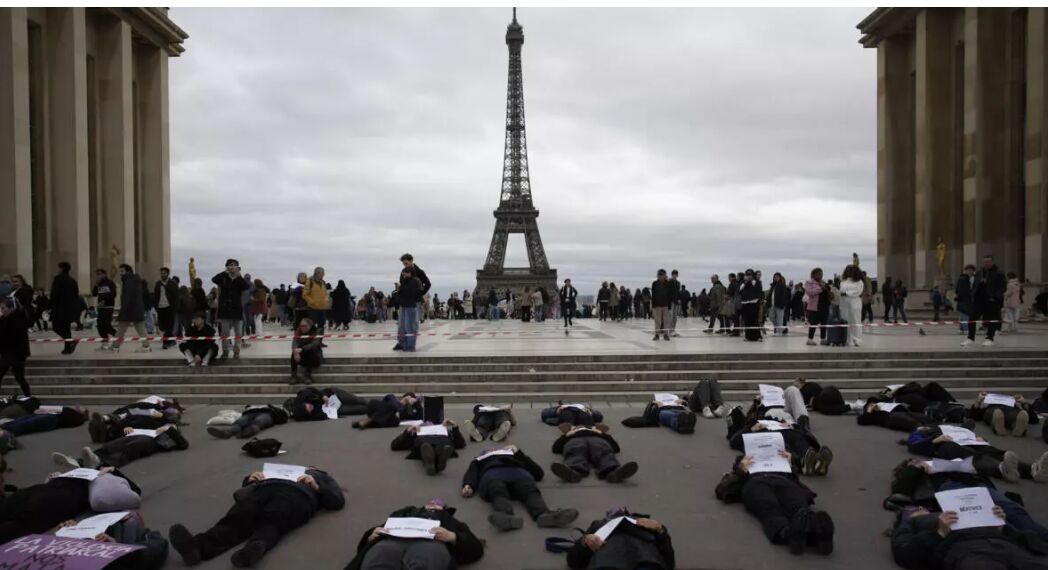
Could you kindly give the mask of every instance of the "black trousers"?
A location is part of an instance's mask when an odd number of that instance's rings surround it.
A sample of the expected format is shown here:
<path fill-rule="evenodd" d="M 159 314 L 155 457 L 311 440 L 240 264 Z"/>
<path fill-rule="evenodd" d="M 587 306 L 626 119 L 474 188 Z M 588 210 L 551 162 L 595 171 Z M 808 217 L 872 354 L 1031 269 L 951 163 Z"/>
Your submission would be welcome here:
<path fill-rule="evenodd" d="M 115 335 L 116 331 L 112 324 L 112 321 L 114 310 L 113 308 L 97 308 L 96 327 L 98 335 L 107 341 L 111 335 Z"/>
<path fill-rule="evenodd" d="M 975 305 L 968 321 L 968 338 L 974 341 L 976 332 L 976 325 L 978 321 L 983 320 L 983 326 L 986 331 L 986 338 L 991 341 L 995 339 L 996 332 L 1001 326 L 1001 306 L 994 304 L 990 305 Z M 57 328 L 57 322 L 55 326 Z"/>
<path fill-rule="evenodd" d="M 985 406 L 982 419 L 987 426 L 992 426 L 992 419 L 995 410 L 1000 409 L 1004 413 L 1005 425 L 1008 430 L 1013 429 L 1018 415 L 1021 410 L 1017 407 L 1012 407 L 997 405 Z"/>
<path fill-rule="evenodd" d="M 503 411 L 485 412 L 476 413 L 473 418 L 473 422 L 475 426 L 481 433 L 485 439 L 499 427 L 505 421 L 510 421 L 509 413 Z"/>
<path fill-rule="evenodd" d="M 893 302 L 891 298 L 883 298 L 883 304 L 885 308 L 884 311 L 884 321 L 886 322 L 890 319 L 891 309 L 892 311 Z"/>
<path fill-rule="evenodd" d="M 175 314 L 174 307 L 169 306 L 165 308 L 157 308 L 157 318 L 160 329 L 164 337 L 170 337 L 174 336 L 175 320 Z M 168 344 L 175 342 L 172 340 L 165 340 L 163 343 Z"/>
<path fill-rule="evenodd" d="M 498 480 L 490 482 L 487 486 L 484 498 L 492 504 L 495 511 L 505 513 L 510 515 L 514 514 L 512 501 L 519 501 L 524 504 L 532 520 L 549 510 L 541 494 L 534 481 L 530 479 L 521 479 L 519 480 Z"/>
<path fill-rule="evenodd" d="M 267 551 L 273 548 L 283 535 L 304 524 L 312 517 L 312 507 L 300 491 L 288 485 L 271 484 L 257 488 L 244 499 L 234 504 L 224 517 L 208 530 L 193 537 L 203 560 L 211 559 L 247 540 L 260 540 L 264 542 Z"/>
<path fill-rule="evenodd" d="M 57 318 L 52 318 L 53 329 L 60 337 L 66 340 L 65 345 L 65 350 L 70 351 L 76 348 L 76 343 L 71 340 L 72 336 L 72 331 L 71 326 L 74 321 L 69 320 L 64 317 L 59 317 Z"/>
<path fill-rule="evenodd" d="M 10 360 L 0 356 L 0 383 L 9 369 L 12 370 L 16 381 L 19 385 L 24 396 L 30 396 L 30 388 L 25 378 L 25 360 L 17 361 Z"/>
<path fill-rule="evenodd" d="M 290 359 L 291 371 L 292 375 L 297 374 L 299 366 L 301 366 L 306 370 L 307 374 L 311 374 L 313 370 L 319 368 L 322 360 L 319 352 L 315 350 L 304 350 L 300 355 L 301 359 L 297 363 L 292 356 Z"/>
<path fill-rule="evenodd" d="M 620 463 L 610 444 L 602 438 L 596 437 L 573 437 L 566 442 L 563 451 L 564 463 L 579 474 L 585 476 L 589 474 L 591 468 L 596 471 L 599 478 L 603 478 L 619 467 Z"/>
<path fill-rule="evenodd" d="M 758 475 L 751 476 L 742 489 L 742 500 L 747 510 L 759 520 L 766 536 L 773 543 L 781 542 L 781 536 L 783 529 L 787 528 L 794 514 L 803 509 L 808 508 L 808 497 L 794 481 L 786 477 L 774 475 Z"/>
<path fill-rule="evenodd" d="M 867 322 L 873 323 L 874 319 L 874 315 L 871 303 L 863 303 L 862 306 L 861 313 L 860 322 Z"/>
<path fill-rule="evenodd" d="M 212 360 L 218 355 L 218 346 L 214 341 L 205 343 L 203 342 L 183 342 L 178 345 L 179 352 L 185 353 L 187 350 L 194 356 L 198 356 L 204 359 L 209 353 Z"/>
<path fill-rule="evenodd" d="M 161 450 L 154 438 L 141 436 L 124 437 L 110 441 L 94 451 L 98 457 L 107 465 L 119 468 L 138 459 L 150 456 Z"/>
<path fill-rule="evenodd" d="M 608 316 L 608 301 L 599 301 L 599 320 L 606 321 Z"/>
<path fill-rule="evenodd" d="M 820 339 L 825 340 L 827 335 L 827 330 L 825 326 L 827 319 L 827 313 L 823 311 L 807 311 L 807 317 L 809 324 L 808 339 L 813 341 L 817 324 L 819 328 Z"/>
<path fill-rule="evenodd" d="M 562 316 L 564 320 L 565 326 L 569 326 L 573 325 L 572 320 L 574 316 L 575 308 L 574 303 L 568 303 L 561 306 Z"/>

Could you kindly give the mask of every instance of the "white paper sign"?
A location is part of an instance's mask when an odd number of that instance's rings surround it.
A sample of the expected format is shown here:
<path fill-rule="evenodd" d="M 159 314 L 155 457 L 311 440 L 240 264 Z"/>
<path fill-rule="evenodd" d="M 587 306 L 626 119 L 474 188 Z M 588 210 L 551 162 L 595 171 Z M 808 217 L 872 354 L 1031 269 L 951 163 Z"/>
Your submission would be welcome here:
<path fill-rule="evenodd" d="M 417 426 L 415 427 L 423 425 L 423 420 L 407 420 L 401 421 L 398 425 L 402 427 Z"/>
<path fill-rule="evenodd" d="M 588 407 L 584 404 L 578 403 L 574 403 L 570 404 L 565 404 L 561 407 L 568 408 L 572 408 L 581 411 L 587 411 Z"/>
<path fill-rule="evenodd" d="M 80 521 L 75 525 L 59 529 L 54 535 L 66 538 L 89 539 L 93 539 L 98 535 L 104 533 L 107 528 L 124 519 L 129 513 L 129 511 L 121 511 L 123 512 L 106 513 L 93 516 Z"/>
<path fill-rule="evenodd" d="M 477 461 L 481 461 L 490 457 L 499 455 L 510 456 L 514 455 L 516 453 L 514 451 L 507 449 L 495 449 L 482 454 L 474 459 Z"/>
<path fill-rule="evenodd" d="M 894 392 L 903 386 L 905 385 L 903 384 L 891 384 L 893 385 L 888 385 L 886 386 L 887 388 L 890 392 Z"/>
<path fill-rule="evenodd" d="M 762 404 L 766 407 L 785 406 L 784 391 L 782 388 L 770 385 L 760 384 L 759 387 Z"/>
<path fill-rule="evenodd" d="M 150 396 L 137 401 L 143 403 L 147 403 L 155 405 L 163 403 L 165 398 L 155 395 Z"/>
<path fill-rule="evenodd" d="M 949 436 L 953 441 L 959 445 L 964 445 L 968 446 L 977 445 L 990 445 L 987 442 L 978 440 L 976 434 L 972 431 L 963 427 L 948 425 L 940 425 L 939 427 L 943 435 Z"/>
<path fill-rule="evenodd" d="M 785 450 L 784 438 L 779 432 L 743 433 L 745 455 L 753 458 L 753 463 L 749 469 L 749 473 L 772 472 L 792 472 L 790 462 L 779 454 Z"/>
<path fill-rule="evenodd" d="M 338 411 L 342 404 L 337 395 L 331 395 L 322 407 L 322 410 L 326 415 L 328 419 L 339 419 Z"/>
<path fill-rule="evenodd" d="M 503 410 L 496 406 L 482 405 L 476 410 L 479 412 L 497 412 Z"/>
<path fill-rule="evenodd" d="M 766 430 L 773 431 L 778 431 L 792 429 L 789 425 L 785 424 L 782 422 L 771 420 L 757 420 L 757 423 L 764 426 Z"/>
<path fill-rule="evenodd" d="M 263 470 L 263 474 L 266 479 L 280 479 L 292 481 L 296 481 L 305 474 L 306 470 L 304 466 L 269 463 L 264 463 Z"/>
<path fill-rule="evenodd" d="M 92 481 L 101 475 L 97 469 L 78 468 L 61 474 L 60 477 L 83 479 L 83 480 Z"/>
<path fill-rule="evenodd" d="M 886 412 L 890 412 L 902 404 L 898 403 L 886 402 L 876 403 L 875 406 L 876 410 Z"/>
<path fill-rule="evenodd" d="M 677 405 L 679 399 L 676 395 L 668 393 L 655 393 L 653 397 L 655 402 L 665 405 Z"/>
<path fill-rule="evenodd" d="M 986 395 L 983 401 L 983 406 L 995 405 L 999 405 L 1007 407 L 1015 407 L 1015 398 L 1011 396 L 990 393 Z"/>
<path fill-rule="evenodd" d="M 436 520 L 412 517 L 389 517 L 383 526 L 386 530 L 386 535 L 403 538 L 424 539 L 433 539 L 434 536 L 432 530 L 439 527 L 440 523 Z"/>
<path fill-rule="evenodd" d="M 951 530 L 960 530 L 970 528 L 1003 526 L 1005 521 L 997 517 L 993 512 L 994 504 L 985 486 L 967 488 L 937 492 L 935 496 L 943 512 L 950 511 L 956 512 L 959 520 L 951 526 Z"/>
<path fill-rule="evenodd" d="M 446 427 L 442 425 L 432 425 L 430 426 L 422 426 L 418 428 L 417 435 L 420 436 L 448 436 L 448 431 Z"/>
<path fill-rule="evenodd" d="M 931 467 L 931 473 L 961 472 L 962 473 L 975 473 L 972 456 L 964 459 L 955 459 L 951 460 L 935 459 L 924 462 Z"/>
<path fill-rule="evenodd" d="M 152 438 L 156 438 L 159 435 L 158 430 L 138 429 L 132 429 L 130 433 L 126 434 L 128 436 L 147 436 Z"/>
<path fill-rule="evenodd" d="M 39 414 L 56 415 L 62 413 L 63 406 L 47 405 L 41 405 L 35 410 L 34 414 Z"/>
<path fill-rule="evenodd" d="M 636 524 L 636 520 L 630 517 L 621 516 L 610 520 L 601 527 L 601 528 L 594 532 L 594 535 L 598 536 L 601 540 L 606 542 L 614 530 L 624 521 L 625 521 L 631 524 Z"/>

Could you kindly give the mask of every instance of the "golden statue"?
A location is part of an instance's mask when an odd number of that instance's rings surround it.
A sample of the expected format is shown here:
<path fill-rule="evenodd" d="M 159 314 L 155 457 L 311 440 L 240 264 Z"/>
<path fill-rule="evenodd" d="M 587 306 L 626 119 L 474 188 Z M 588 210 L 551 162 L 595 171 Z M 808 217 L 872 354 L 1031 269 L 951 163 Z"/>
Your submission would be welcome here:
<path fill-rule="evenodd" d="M 860 266 L 859 262 L 859 258 L 857 254 L 853 252 L 852 264 L 857 268 Z"/>
<path fill-rule="evenodd" d="M 121 252 L 119 248 L 115 245 L 112 245 L 110 253 L 111 257 L 111 272 L 110 277 L 115 280 L 119 274 L 119 266 L 121 263 Z"/>
<path fill-rule="evenodd" d="M 941 235 L 936 246 L 936 253 L 940 276 L 945 276 L 946 245 Z"/>
<path fill-rule="evenodd" d="M 188 269 L 189 275 L 189 286 L 192 287 L 195 282 L 197 275 L 195 263 L 195 260 L 192 256 L 189 261 Z"/>

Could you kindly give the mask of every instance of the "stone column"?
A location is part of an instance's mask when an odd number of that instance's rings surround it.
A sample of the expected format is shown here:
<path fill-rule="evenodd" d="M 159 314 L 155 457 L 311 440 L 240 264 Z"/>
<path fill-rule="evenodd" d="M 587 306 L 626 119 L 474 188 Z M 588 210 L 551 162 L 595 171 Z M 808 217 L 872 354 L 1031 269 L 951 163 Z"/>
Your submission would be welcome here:
<path fill-rule="evenodd" d="M 114 245 L 120 250 L 122 259 L 135 261 L 136 257 L 134 229 L 134 113 L 132 93 L 133 73 L 133 51 L 131 27 L 125 22 L 115 18 L 98 27 L 98 41 L 97 74 L 100 118 L 101 212 L 101 239 L 98 245 L 99 250 L 91 253 L 94 266 L 111 270 L 112 260 L 110 252 Z"/>
<path fill-rule="evenodd" d="M 156 278 L 160 267 L 170 264 L 170 219 L 168 83 L 168 55 L 164 50 L 150 46 L 141 46 L 136 52 L 136 60 L 139 95 L 140 160 L 139 164 L 140 196 L 140 209 L 142 234 L 138 256 L 141 274 L 150 280 Z"/>
<path fill-rule="evenodd" d="M 37 276 L 54 274 L 58 261 L 67 261 L 73 265 L 73 273 L 83 288 L 91 282 L 90 263 L 87 125 L 86 34 L 85 8 L 54 8 L 47 11 L 49 34 L 48 38 L 50 115 L 51 185 L 53 209 L 48 233 L 52 239 L 46 266 L 37 268 Z"/>
<path fill-rule="evenodd" d="M 1026 278 L 1041 283 L 1048 282 L 1048 260 L 1045 256 L 1048 251 L 1048 171 L 1048 99 L 1048 8 L 1029 8 L 1027 26 L 1027 76 L 1025 146 L 1025 258 Z"/>
<path fill-rule="evenodd" d="M 902 36 L 884 39 L 878 47 L 878 279 L 901 279 L 905 283 L 912 283 L 914 202 L 914 110 L 913 83 L 909 72 L 912 38 Z"/>
<path fill-rule="evenodd" d="M 916 74 L 915 101 L 916 128 L 915 137 L 916 154 L 915 231 L 914 287 L 931 289 L 941 277 L 938 264 L 936 247 L 940 236 L 948 246 L 945 265 L 947 274 L 955 273 L 957 259 L 951 259 L 950 249 L 961 247 L 954 235 L 958 221 L 955 207 L 952 175 L 954 167 L 953 146 L 953 52 L 952 34 L 954 11 L 926 8 L 916 16 L 915 65 Z"/>
<path fill-rule="evenodd" d="M 0 273 L 21 273 L 31 280 L 33 275 L 32 218 L 30 173 L 29 88 L 27 19 L 25 8 L 0 8 L 0 205 L 0 229 Z"/>

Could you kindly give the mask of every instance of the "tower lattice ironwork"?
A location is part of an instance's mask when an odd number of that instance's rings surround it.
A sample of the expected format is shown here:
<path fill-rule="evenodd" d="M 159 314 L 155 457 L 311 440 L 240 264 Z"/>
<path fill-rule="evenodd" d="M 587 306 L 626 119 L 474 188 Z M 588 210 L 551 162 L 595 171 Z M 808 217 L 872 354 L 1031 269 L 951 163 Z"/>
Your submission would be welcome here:
<path fill-rule="evenodd" d="M 492 287 L 501 294 L 508 290 L 518 292 L 527 286 L 544 288 L 552 295 L 557 285 L 556 269 L 550 269 L 537 224 L 538 211 L 533 205 L 527 151 L 521 54 L 524 41 L 523 27 L 517 22 L 515 7 L 512 21 L 507 28 L 506 35 L 509 57 L 503 172 L 499 207 L 493 212 L 496 222 L 493 236 L 483 269 L 477 271 L 478 292 L 483 295 Z M 529 263 L 527 268 L 504 268 L 507 243 L 510 234 L 523 234 Z"/>

